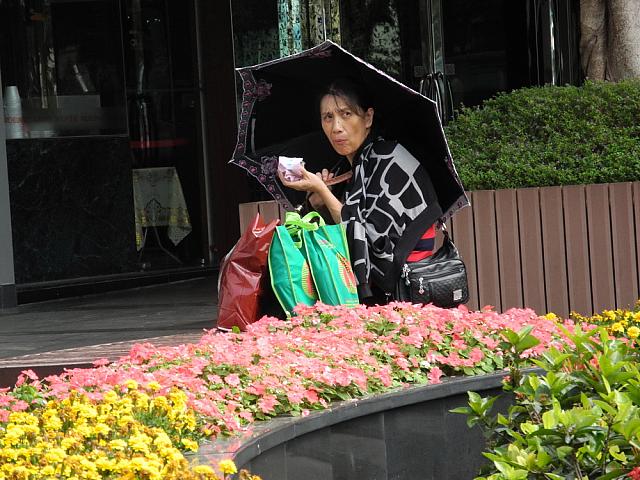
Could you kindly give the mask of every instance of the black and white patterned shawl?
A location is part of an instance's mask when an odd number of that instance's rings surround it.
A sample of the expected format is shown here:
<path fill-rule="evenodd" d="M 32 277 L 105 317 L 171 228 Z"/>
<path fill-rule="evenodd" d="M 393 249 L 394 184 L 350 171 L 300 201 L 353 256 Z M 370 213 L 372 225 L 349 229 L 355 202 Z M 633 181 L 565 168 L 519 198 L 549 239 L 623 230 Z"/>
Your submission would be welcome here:
<path fill-rule="evenodd" d="M 360 299 L 371 296 L 371 282 L 386 292 L 393 292 L 404 262 L 426 230 L 442 215 L 431 180 L 426 170 L 408 150 L 396 142 L 368 138 L 355 159 L 353 167 L 354 173 L 350 188 L 346 194 L 341 214 L 343 223 L 346 227 L 353 269 L 358 282 Z"/>

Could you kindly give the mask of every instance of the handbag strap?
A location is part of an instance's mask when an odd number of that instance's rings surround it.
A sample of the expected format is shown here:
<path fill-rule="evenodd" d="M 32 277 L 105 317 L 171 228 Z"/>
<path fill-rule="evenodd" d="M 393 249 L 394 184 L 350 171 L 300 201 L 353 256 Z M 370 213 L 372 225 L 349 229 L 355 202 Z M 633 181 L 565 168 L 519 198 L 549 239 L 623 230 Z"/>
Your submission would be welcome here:
<path fill-rule="evenodd" d="M 437 227 L 442 231 L 443 237 L 443 241 L 441 246 L 438 251 L 434 253 L 433 258 L 460 256 L 458 250 L 451 238 L 448 230 L 445 223 L 438 220 L 437 223 Z"/>

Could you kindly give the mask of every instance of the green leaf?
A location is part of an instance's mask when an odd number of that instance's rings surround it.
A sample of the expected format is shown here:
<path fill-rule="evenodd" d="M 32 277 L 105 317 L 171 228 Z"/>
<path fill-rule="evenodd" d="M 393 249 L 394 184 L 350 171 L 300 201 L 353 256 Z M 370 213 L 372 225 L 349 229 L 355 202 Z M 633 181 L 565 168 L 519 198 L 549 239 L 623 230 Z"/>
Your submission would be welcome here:
<path fill-rule="evenodd" d="M 557 454 L 560 459 L 564 459 L 565 458 L 573 453 L 573 448 L 570 446 L 561 446 L 556 449 Z"/>
<path fill-rule="evenodd" d="M 497 466 L 496 467 L 504 476 L 506 480 L 526 480 L 528 475 L 527 471 L 522 469 L 518 469 L 513 467 L 507 463 L 497 461 L 493 463 Z"/>
<path fill-rule="evenodd" d="M 559 475 L 551 473 L 545 473 L 544 476 L 550 480 L 566 480 L 566 477 L 562 475 Z"/>
<path fill-rule="evenodd" d="M 628 473 L 628 469 L 620 469 L 618 468 L 611 471 L 604 475 L 596 477 L 594 480 L 612 480 L 621 478 L 621 477 L 627 473 Z"/>
<path fill-rule="evenodd" d="M 625 454 L 621 452 L 619 446 L 615 445 L 614 445 L 610 447 L 609 448 L 609 455 L 610 455 L 617 460 L 621 461 L 622 462 L 626 462 L 627 458 Z"/>
<path fill-rule="evenodd" d="M 512 345 L 516 345 L 520 339 L 517 333 L 510 329 L 507 328 L 503 330 L 499 333 Z"/>
<path fill-rule="evenodd" d="M 524 351 L 537 345 L 540 343 L 539 339 L 531 335 L 527 335 L 527 336 L 523 338 L 516 344 L 516 348 L 518 352 L 524 352 Z"/>

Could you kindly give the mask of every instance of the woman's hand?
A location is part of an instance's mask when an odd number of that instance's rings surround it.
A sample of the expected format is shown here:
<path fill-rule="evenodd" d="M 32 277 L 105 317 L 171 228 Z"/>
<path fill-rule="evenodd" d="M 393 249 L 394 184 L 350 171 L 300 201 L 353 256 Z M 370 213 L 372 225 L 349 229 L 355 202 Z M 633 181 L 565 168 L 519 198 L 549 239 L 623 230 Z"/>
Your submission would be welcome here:
<path fill-rule="evenodd" d="M 316 175 L 320 177 L 325 183 L 334 178 L 335 174 L 331 172 L 330 173 L 328 169 L 324 169 L 320 172 L 317 172 Z"/>
<path fill-rule="evenodd" d="M 333 174 L 329 173 L 326 169 L 316 174 L 311 173 L 302 167 L 301 170 L 302 179 L 297 181 L 290 182 L 283 178 L 283 175 L 278 171 L 278 175 L 282 183 L 286 187 L 301 191 L 310 192 L 313 199 L 312 204 L 319 205 L 324 204 L 328 209 L 332 217 L 336 223 L 340 223 L 341 219 L 341 214 L 342 204 L 332 193 L 330 187 L 325 184 L 325 181 L 333 177 Z"/>
<path fill-rule="evenodd" d="M 280 179 L 284 186 L 295 190 L 313 193 L 318 193 L 323 189 L 328 188 L 324 183 L 327 178 L 332 178 L 334 174 L 331 174 L 325 169 L 321 172 L 314 174 L 308 171 L 303 167 L 301 167 L 301 171 L 302 179 L 295 181 L 287 181 L 279 170 L 278 174 Z"/>
<path fill-rule="evenodd" d="M 309 195 L 307 199 L 312 207 L 317 210 L 324 206 L 324 203 L 319 193 L 314 192 Z M 334 173 L 329 172 L 327 169 L 323 169 L 322 172 L 317 172 L 316 175 L 320 177 L 325 183 L 335 177 Z M 331 186 L 328 186 L 329 190 L 331 190 Z"/>

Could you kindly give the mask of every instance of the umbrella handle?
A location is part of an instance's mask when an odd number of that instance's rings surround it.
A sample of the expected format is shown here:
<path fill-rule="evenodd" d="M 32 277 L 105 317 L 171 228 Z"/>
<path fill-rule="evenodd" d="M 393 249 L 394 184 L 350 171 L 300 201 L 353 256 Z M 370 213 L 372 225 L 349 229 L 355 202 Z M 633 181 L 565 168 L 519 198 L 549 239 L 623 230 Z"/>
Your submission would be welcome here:
<path fill-rule="evenodd" d="M 353 172 L 352 171 L 348 171 L 348 172 L 332 178 L 326 181 L 325 180 L 325 184 L 329 186 L 341 183 L 348 180 L 353 176 Z"/>

